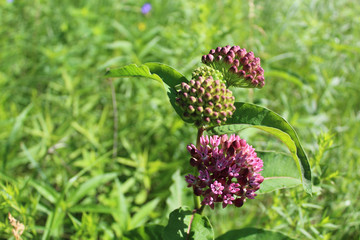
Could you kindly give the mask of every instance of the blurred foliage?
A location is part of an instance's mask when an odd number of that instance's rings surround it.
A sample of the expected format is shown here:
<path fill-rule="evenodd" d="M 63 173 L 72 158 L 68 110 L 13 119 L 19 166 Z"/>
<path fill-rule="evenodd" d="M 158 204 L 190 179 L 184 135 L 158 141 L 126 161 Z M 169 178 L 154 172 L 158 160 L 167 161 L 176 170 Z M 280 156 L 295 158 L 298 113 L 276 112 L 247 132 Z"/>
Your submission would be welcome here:
<path fill-rule="evenodd" d="M 195 129 L 181 121 L 167 102 L 165 93 L 160 84 L 149 81 L 124 79 L 108 80 L 103 77 L 106 68 L 152 61 L 164 62 L 190 77 L 191 70 L 200 65 L 201 56 L 213 47 L 235 44 L 253 51 L 262 59 L 267 85 L 261 90 L 234 90 L 238 101 L 248 101 L 266 106 L 282 115 L 295 127 L 310 158 L 314 174 L 315 193 L 308 197 L 301 187 L 264 194 L 247 203 L 240 209 L 226 209 L 206 210 L 217 236 L 233 229 L 248 227 L 264 228 L 283 232 L 297 239 L 358 239 L 360 235 L 360 183 L 360 145 L 357 139 L 360 134 L 360 75 L 358 69 L 360 58 L 360 6 L 356 0 L 330 1 L 311 0 L 279 1 L 266 0 L 218 1 L 214 4 L 204 0 L 150 1 L 153 9 L 146 15 L 140 14 L 143 1 L 73 0 L 0 1 L 0 157 L 1 161 L 0 182 L 0 238 L 11 238 L 11 227 L 7 219 L 8 211 L 26 227 L 22 239 L 40 238 L 85 239 L 118 239 L 130 230 L 148 223 L 165 225 L 168 213 L 180 205 L 175 200 L 181 188 L 174 185 L 182 175 L 189 171 L 186 145 L 196 139 Z M 284 149 L 281 143 L 265 134 L 253 130 L 240 133 L 258 150 Z M 183 203 L 191 204 L 190 192 L 185 190 Z M 117 106 L 113 111 L 112 86 L 115 91 Z M 118 114 L 116 134 L 114 142 L 114 115 Z"/>

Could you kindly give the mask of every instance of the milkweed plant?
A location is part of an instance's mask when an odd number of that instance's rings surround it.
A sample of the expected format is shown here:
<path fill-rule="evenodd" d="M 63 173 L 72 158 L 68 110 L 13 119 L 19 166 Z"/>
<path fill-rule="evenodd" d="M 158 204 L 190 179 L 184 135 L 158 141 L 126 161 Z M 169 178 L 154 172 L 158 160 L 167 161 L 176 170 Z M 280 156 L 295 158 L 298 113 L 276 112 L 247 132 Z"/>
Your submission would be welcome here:
<path fill-rule="evenodd" d="M 195 143 L 189 143 L 187 147 L 189 158 L 184 160 L 193 167 L 194 171 L 185 175 L 184 180 L 193 193 L 194 199 L 194 207 L 183 206 L 171 212 L 167 226 L 154 225 L 144 226 L 141 231 L 136 229 L 129 233 L 130 239 L 132 234 L 137 234 L 149 239 L 214 239 L 214 232 L 208 218 L 202 214 L 205 207 L 212 209 L 232 207 L 236 208 L 245 207 L 247 201 L 256 198 L 257 194 L 267 193 L 277 189 L 293 187 L 301 184 L 306 192 L 311 194 L 311 169 L 305 152 L 294 129 L 286 120 L 276 113 L 264 107 L 250 103 L 236 101 L 236 97 L 230 89 L 235 88 L 265 88 L 264 70 L 261 66 L 260 58 L 255 56 L 254 53 L 238 46 L 228 46 L 214 48 L 200 58 L 204 65 L 193 70 L 191 79 L 187 78 L 172 67 L 159 63 L 148 63 L 138 66 L 134 64 L 108 70 L 105 76 L 110 78 L 121 77 L 143 77 L 155 80 L 162 83 L 167 93 L 169 102 L 182 120 L 197 129 L 197 137 Z M 264 131 L 280 139 L 289 149 L 290 154 L 279 153 L 271 151 L 264 152 L 258 151 L 245 139 L 237 134 L 245 127 L 253 127 Z M 287 239 L 287 236 L 277 232 L 259 229 L 235 229 L 215 239 L 245 239 L 249 234 L 268 239 Z"/>

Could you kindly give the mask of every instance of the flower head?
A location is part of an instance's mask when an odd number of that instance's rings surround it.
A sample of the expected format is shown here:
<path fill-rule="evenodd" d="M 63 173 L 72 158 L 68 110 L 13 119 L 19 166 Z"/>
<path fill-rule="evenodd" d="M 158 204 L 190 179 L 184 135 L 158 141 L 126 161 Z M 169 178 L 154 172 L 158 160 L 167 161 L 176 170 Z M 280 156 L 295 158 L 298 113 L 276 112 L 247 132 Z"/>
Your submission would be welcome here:
<path fill-rule="evenodd" d="M 254 52 L 247 52 L 245 48 L 241 48 L 238 46 L 232 46 L 228 45 L 224 47 L 218 47 L 215 49 L 211 49 L 208 54 L 202 56 L 202 62 L 207 65 L 221 72 L 226 80 L 227 86 L 231 86 L 247 88 L 262 88 L 265 84 L 264 73 L 264 69 L 260 65 L 260 58 L 254 56 Z"/>
<path fill-rule="evenodd" d="M 232 95 L 231 91 L 227 89 L 226 85 L 219 80 L 215 80 L 212 76 L 205 77 L 197 75 L 197 78 L 192 79 L 188 83 L 182 82 L 180 88 L 177 93 L 176 103 L 183 111 L 183 117 L 194 121 L 195 125 L 199 127 L 204 125 L 211 126 L 219 125 L 227 120 L 227 118 L 231 117 L 236 109 L 234 105 L 235 99 Z"/>
<path fill-rule="evenodd" d="M 234 205 L 241 208 L 246 199 L 252 199 L 256 196 L 256 192 L 259 188 L 264 179 L 260 173 L 262 171 L 263 163 L 261 159 L 257 157 L 255 150 L 236 134 L 229 137 L 226 135 L 219 136 L 216 135 L 212 136 L 202 136 L 200 139 L 200 146 L 196 147 L 192 144 L 186 147 L 191 155 L 191 165 L 198 168 L 199 173 L 198 177 L 190 174 L 185 177 L 189 187 L 193 187 L 195 194 L 203 197 L 202 205 L 209 205 L 213 210 L 215 202 L 222 202 L 223 209 L 228 205 Z"/>
<path fill-rule="evenodd" d="M 152 7 L 153 6 L 149 3 L 145 3 L 141 8 L 141 13 L 145 15 L 149 13 L 151 11 Z"/>

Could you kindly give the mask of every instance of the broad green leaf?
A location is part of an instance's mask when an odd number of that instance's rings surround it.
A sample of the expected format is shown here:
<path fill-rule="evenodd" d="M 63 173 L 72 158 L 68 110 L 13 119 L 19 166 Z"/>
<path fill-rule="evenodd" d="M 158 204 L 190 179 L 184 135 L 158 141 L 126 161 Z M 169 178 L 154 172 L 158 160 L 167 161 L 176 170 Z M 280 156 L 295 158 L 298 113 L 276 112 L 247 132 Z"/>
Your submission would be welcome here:
<path fill-rule="evenodd" d="M 272 231 L 268 230 L 252 228 L 245 228 L 243 229 L 230 231 L 216 238 L 216 240 L 230 240 L 228 239 L 235 240 L 289 240 L 293 239 L 279 232 Z"/>
<path fill-rule="evenodd" d="M 138 66 L 135 64 L 128 65 L 120 68 L 111 69 L 106 72 L 105 76 L 113 78 L 116 77 L 143 77 L 152 79 L 157 81 L 163 83 L 164 87 L 166 91 L 170 102 L 172 106 L 176 112 L 185 122 L 192 123 L 193 121 L 183 118 L 183 112 L 177 105 L 175 101 L 176 99 L 176 86 L 184 82 L 188 82 L 188 80 L 179 72 L 173 68 L 167 65 L 159 63 L 145 63 L 145 64 Z"/>
<path fill-rule="evenodd" d="M 232 133 L 240 130 L 243 128 L 243 124 L 252 125 L 252 126 L 265 131 L 279 138 L 289 149 L 296 163 L 301 176 L 304 189 L 311 195 L 311 171 L 308 159 L 298 138 L 297 134 L 291 125 L 286 120 L 276 113 L 266 108 L 256 105 L 248 103 L 236 102 L 235 104 L 236 110 L 231 118 L 226 121 L 225 125 L 214 127 L 207 130 L 208 134 L 221 134 Z"/>
<path fill-rule="evenodd" d="M 91 191 L 95 189 L 99 186 L 117 177 L 117 173 L 108 173 L 100 175 L 99 175 L 89 179 L 84 183 L 80 185 L 74 193 L 70 195 L 67 201 L 70 207 L 77 203 L 77 202 Z"/>
<path fill-rule="evenodd" d="M 256 193 L 260 194 L 270 192 L 278 189 L 295 187 L 301 184 L 301 179 L 296 165 L 291 156 L 283 153 L 271 152 L 257 152 L 258 157 L 262 159 L 264 163 L 263 170 L 260 174 L 265 178 L 258 192 Z"/>
<path fill-rule="evenodd" d="M 163 240 L 180 240 L 184 239 L 205 240 L 214 239 L 214 232 L 212 227 L 207 217 L 195 213 L 193 214 L 191 210 L 185 206 L 181 208 L 177 209 L 172 212 L 169 217 L 169 221 L 163 232 Z M 187 233 L 189 228 L 190 222 L 191 224 L 189 235 L 189 237 Z"/>
<path fill-rule="evenodd" d="M 140 226 L 144 224 L 148 220 L 149 216 L 154 210 L 158 204 L 160 200 L 161 199 L 157 198 L 143 205 L 134 215 L 131 219 L 129 226 L 129 229 L 132 229 Z"/>
<path fill-rule="evenodd" d="M 110 78 L 115 77 L 144 77 L 148 78 L 162 82 L 162 80 L 158 75 L 154 74 L 151 73 L 149 69 L 146 65 L 137 66 L 136 64 L 132 64 L 120 68 L 114 69 L 112 69 L 106 72 L 105 76 Z"/>
<path fill-rule="evenodd" d="M 154 73 L 159 76 L 166 85 L 172 88 L 174 88 L 179 84 L 181 84 L 181 82 L 188 82 L 184 75 L 183 75 L 179 72 L 173 68 L 167 65 L 159 63 L 154 63 L 150 62 L 152 63 L 147 63 L 143 64 L 145 65 L 149 68 L 152 73 Z"/>
<path fill-rule="evenodd" d="M 191 196 L 187 196 L 187 193 L 191 193 L 187 187 L 187 184 L 185 180 L 184 182 L 184 177 L 180 175 L 180 170 L 178 169 L 172 176 L 173 183 L 170 187 L 170 195 L 167 199 L 166 202 L 168 209 L 168 214 L 175 209 L 176 209 L 184 205 L 187 205 L 192 204 L 193 200 Z"/>
<path fill-rule="evenodd" d="M 155 239 L 158 240 L 162 240 L 163 238 L 161 236 L 164 229 L 164 226 L 158 225 L 146 225 L 134 229 L 126 233 L 125 234 L 122 239 L 125 240 L 151 240 Z"/>

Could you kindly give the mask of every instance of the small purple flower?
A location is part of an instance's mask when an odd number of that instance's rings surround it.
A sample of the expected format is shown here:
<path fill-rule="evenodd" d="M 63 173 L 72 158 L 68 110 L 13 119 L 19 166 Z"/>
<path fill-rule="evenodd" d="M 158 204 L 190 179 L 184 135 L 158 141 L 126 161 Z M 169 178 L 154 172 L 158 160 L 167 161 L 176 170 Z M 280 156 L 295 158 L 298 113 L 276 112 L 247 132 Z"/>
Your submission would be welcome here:
<path fill-rule="evenodd" d="M 208 183 L 210 180 L 210 176 L 207 170 L 202 171 L 201 169 L 199 172 L 199 176 L 200 180 L 205 181 L 203 182 Z"/>
<path fill-rule="evenodd" d="M 220 182 L 216 181 L 212 184 L 211 185 L 211 189 L 214 194 L 222 194 L 222 191 L 224 188 Z"/>
<path fill-rule="evenodd" d="M 224 196 L 223 203 L 223 208 L 224 208 L 229 204 L 233 204 L 233 202 L 231 201 L 235 200 L 235 199 L 232 194 L 227 194 Z"/>
<path fill-rule="evenodd" d="M 8 3 L 13 3 L 15 1 L 13 0 L 7 0 Z"/>
<path fill-rule="evenodd" d="M 213 197 L 208 195 L 209 196 L 206 196 L 202 202 L 203 205 L 207 205 L 211 207 L 213 210 L 214 208 L 214 199 Z"/>
<path fill-rule="evenodd" d="M 151 11 L 152 7 L 153 6 L 149 3 L 145 3 L 141 8 L 141 10 L 142 14 L 146 15 L 147 14 Z"/>
<path fill-rule="evenodd" d="M 197 182 L 197 178 L 194 176 L 190 174 L 189 173 L 186 177 L 185 175 L 186 182 L 187 182 L 189 187 L 195 185 Z"/>
<path fill-rule="evenodd" d="M 235 193 L 241 190 L 239 189 L 241 188 L 237 188 L 241 185 L 237 183 L 232 183 L 229 185 L 229 189 L 230 193 Z"/>
<path fill-rule="evenodd" d="M 237 167 L 235 163 L 234 165 L 229 167 L 229 176 L 235 177 L 239 176 L 239 171 L 242 169 L 238 168 Z"/>

